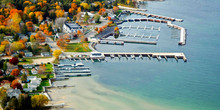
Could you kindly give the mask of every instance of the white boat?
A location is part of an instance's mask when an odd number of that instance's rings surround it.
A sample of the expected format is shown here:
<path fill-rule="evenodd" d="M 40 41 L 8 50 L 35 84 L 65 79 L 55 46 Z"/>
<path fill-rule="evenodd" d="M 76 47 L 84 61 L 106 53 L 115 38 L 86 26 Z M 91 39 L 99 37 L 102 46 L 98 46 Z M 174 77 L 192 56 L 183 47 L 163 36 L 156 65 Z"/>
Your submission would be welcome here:
<path fill-rule="evenodd" d="M 85 65 L 81 62 L 77 63 L 76 62 L 76 66 L 83 66 Z"/>
<path fill-rule="evenodd" d="M 134 59 L 135 59 L 135 55 L 131 55 L 131 58 Z"/>

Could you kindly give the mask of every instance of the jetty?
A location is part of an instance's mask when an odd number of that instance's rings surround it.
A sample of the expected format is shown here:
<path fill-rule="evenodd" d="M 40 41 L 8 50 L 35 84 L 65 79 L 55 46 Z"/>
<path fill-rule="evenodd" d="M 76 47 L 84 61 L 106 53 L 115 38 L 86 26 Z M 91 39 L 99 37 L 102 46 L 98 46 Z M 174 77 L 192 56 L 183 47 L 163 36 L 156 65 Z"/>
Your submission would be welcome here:
<path fill-rule="evenodd" d="M 183 22 L 183 19 L 179 19 L 165 16 L 153 14 L 149 14 L 135 11 L 129 10 L 125 11 L 126 12 L 133 13 L 131 14 L 136 14 L 149 17 L 161 19 L 172 21 Z"/>
<path fill-rule="evenodd" d="M 169 21 L 168 23 L 167 21 L 167 25 L 170 27 L 180 30 L 180 40 L 178 44 L 181 45 L 185 45 L 186 43 L 186 29 L 180 26 L 173 24 Z"/>
<path fill-rule="evenodd" d="M 147 11 L 147 9 L 144 9 L 134 8 L 122 6 L 118 6 L 120 10 L 121 9 L 129 10 L 140 11 Z"/>
<path fill-rule="evenodd" d="M 183 59 L 184 62 L 187 62 L 187 58 L 185 57 L 184 53 L 144 53 L 130 52 L 131 53 L 127 52 L 118 52 L 116 53 L 106 52 L 104 53 L 103 53 L 105 57 L 119 56 L 119 55 L 123 57 L 133 57 L 131 58 L 140 57 L 148 57 L 149 59 L 152 58 L 157 58 L 159 61 L 162 57 L 163 58 L 166 60 L 169 58 L 175 58 L 176 60 L 181 59 Z"/>

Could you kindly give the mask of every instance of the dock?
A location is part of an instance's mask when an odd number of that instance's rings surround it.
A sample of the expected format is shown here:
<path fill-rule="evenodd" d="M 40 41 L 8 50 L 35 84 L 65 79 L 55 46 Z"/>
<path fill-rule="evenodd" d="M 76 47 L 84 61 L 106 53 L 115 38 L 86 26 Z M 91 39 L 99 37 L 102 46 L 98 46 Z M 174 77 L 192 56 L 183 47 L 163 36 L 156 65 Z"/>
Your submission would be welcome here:
<path fill-rule="evenodd" d="M 174 58 L 178 60 L 179 59 L 183 59 L 184 62 L 187 62 L 187 58 L 185 57 L 184 53 L 134 53 L 124 52 L 120 52 L 114 53 L 107 52 L 103 53 L 105 56 L 106 57 L 110 57 L 114 55 L 114 56 L 118 56 L 119 55 L 123 57 L 134 57 L 132 58 L 137 57 L 141 57 L 139 56 L 144 57 L 148 57 L 149 59 L 153 58 L 157 58 L 159 61 L 162 57 L 163 58 L 166 60 L 169 58 Z"/>
<path fill-rule="evenodd" d="M 180 40 L 178 44 L 181 45 L 185 45 L 186 43 L 186 29 L 180 26 L 173 24 L 169 21 L 168 23 L 167 21 L 167 25 L 170 27 L 180 30 Z"/>
<path fill-rule="evenodd" d="M 115 41 L 125 43 L 132 43 L 145 44 L 155 45 L 158 43 L 154 41 L 147 41 L 133 40 L 126 40 L 116 39 L 118 40 L 112 39 L 102 39 L 101 42 L 103 40 L 111 42 L 109 41 Z"/>
<path fill-rule="evenodd" d="M 137 35 L 136 33 L 134 34 L 127 33 L 129 34 L 120 34 L 120 37 L 124 37 L 122 36 L 129 37 L 136 37 L 145 38 L 149 38 L 147 39 L 153 38 L 157 40 L 159 39 L 159 35 L 152 36 L 151 34 L 149 35 L 141 34 L 143 35 Z"/>
<path fill-rule="evenodd" d="M 122 24 L 124 22 L 151 22 L 162 23 L 166 23 L 169 21 L 165 20 L 156 19 L 144 18 L 131 18 L 123 20 L 120 24 Z"/>
<path fill-rule="evenodd" d="M 149 14 L 135 11 L 129 10 L 128 10 L 124 12 L 129 12 L 129 13 L 141 15 L 154 18 L 162 19 L 172 21 L 183 22 L 183 19 L 179 19 L 165 16 L 153 14 Z"/>
<path fill-rule="evenodd" d="M 119 29 L 137 29 L 150 30 L 155 30 L 160 31 L 161 28 L 160 27 L 156 28 L 153 26 L 149 27 L 145 26 L 133 26 L 129 25 L 131 26 L 118 26 Z"/>

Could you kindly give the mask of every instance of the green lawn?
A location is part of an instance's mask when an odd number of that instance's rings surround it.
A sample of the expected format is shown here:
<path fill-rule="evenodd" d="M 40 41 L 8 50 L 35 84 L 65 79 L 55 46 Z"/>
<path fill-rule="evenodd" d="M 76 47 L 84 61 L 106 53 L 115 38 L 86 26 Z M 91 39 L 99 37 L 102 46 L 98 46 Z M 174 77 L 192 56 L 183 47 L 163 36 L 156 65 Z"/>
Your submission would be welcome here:
<path fill-rule="evenodd" d="M 28 57 L 23 59 L 27 60 L 24 62 L 20 61 L 22 62 L 19 62 L 19 64 L 32 64 L 33 62 L 32 58 L 33 59 L 41 59 L 52 58 L 50 57 Z M 22 60 L 21 58 L 20 60 Z"/>
<path fill-rule="evenodd" d="M 44 72 L 53 72 L 53 67 L 52 69 L 53 65 L 51 64 L 46 64 L 46 71 Z"/>
<path fill-rule="evenodd" d="M 91 52 L 92 51 L 89 47 L 89 43 L 72 43 L 68 44 L 65 50 L 65 52 Z"/>
<path fill-rule="evenodd" d="M 38 86 L 36 91 L 32 91 L 34 92 L 43 92 L 43 86 L 50 86 L 49 80 L 44 80 L 42 81 L 41 82 L 41 83 L 39 87 Z"/>

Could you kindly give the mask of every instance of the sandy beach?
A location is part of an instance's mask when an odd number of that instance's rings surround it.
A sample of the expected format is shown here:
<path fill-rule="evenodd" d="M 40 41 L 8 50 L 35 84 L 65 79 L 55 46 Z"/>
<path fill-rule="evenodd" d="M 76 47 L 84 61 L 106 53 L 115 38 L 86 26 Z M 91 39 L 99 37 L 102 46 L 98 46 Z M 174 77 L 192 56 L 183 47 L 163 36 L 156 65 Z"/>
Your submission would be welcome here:
<path fill-rule="evenodd" d="M 58 81 L 53 84 L 65 84 L 74 85 L 75 87 L 64 88 L 60 89 L 57 88 L 49 89 L 49 93 L 51 96 L 53 101 L 50 103 L 56 104 L 65 103 L 66 106 L 61 109 L 66 110 L 167 110 L 172 110 L 171 108 L 167 108 L 151 104 L 141 99 L 134 96 L 128 94 L 122 93 L 119 91 L 114 91 L 107 88 L 101 85 L 95 81 L 90 77 L 83 77 L 79 78 L 73 78 L 69 80 L 63 81 Z"/>

